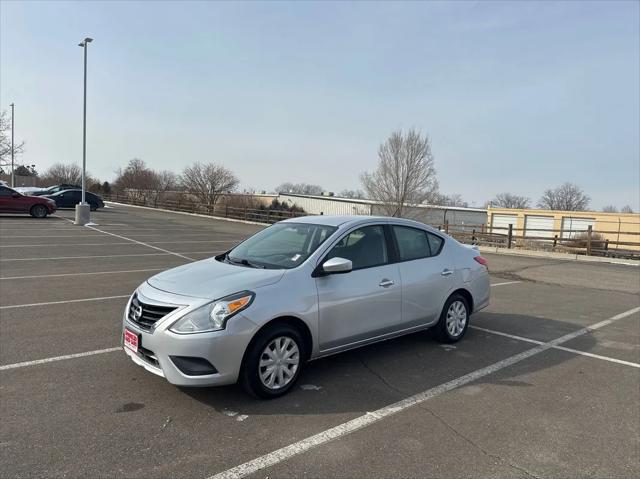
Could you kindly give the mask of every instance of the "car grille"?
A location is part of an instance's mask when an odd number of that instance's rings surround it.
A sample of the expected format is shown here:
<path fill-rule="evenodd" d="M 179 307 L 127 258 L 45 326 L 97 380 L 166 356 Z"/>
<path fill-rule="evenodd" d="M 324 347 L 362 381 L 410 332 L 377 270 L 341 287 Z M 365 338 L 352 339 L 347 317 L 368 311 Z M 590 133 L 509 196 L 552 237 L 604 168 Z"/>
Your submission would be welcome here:
<path fill-rule="evenodd" d="M 146 330 L 150 330 L 156 322 L 177 308 L 169 306 L 169 307 L 146 304 L 139 300 L 137 294 L 133 296 L 128 313 L 128 319 L 142 328 Z"/>

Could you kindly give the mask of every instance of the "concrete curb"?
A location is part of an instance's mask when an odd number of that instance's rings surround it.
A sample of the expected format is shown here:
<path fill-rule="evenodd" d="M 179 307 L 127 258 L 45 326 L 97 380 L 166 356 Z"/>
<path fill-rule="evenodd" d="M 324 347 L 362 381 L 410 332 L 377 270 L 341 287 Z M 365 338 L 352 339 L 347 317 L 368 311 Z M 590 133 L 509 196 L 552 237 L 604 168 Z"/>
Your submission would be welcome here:
<path fill-rule="evenodd" d="M 165 212 L 185 215 L 206 218 L 217 220 L 233 222 L 248 224 L 265 226 L 266 228 L 270 224 L 264 223 L 237 219 L 214 216 L 195 213 L 192 213 L 152 207 L 145 206 L 133 205 L 111 201 L 105 201 L 105 204 L 111 204 L 128 207 L 144 209 L 148 210 Z"/>
<path fill-rule="evenodd" d="M 599 263 L 603 263 L 618 264 L 634 266 L 640 266 L 640 260 L 624 259 L 616 258 L 598 257 L 574 254 L 552 252 L 536 251 L 518 250 L 487 246 L 479 246 L 479 251 L 484 252 L 508 255 L 519 256 L 543 258 L 563 259 L 569 261 L 577 261 Z"/>

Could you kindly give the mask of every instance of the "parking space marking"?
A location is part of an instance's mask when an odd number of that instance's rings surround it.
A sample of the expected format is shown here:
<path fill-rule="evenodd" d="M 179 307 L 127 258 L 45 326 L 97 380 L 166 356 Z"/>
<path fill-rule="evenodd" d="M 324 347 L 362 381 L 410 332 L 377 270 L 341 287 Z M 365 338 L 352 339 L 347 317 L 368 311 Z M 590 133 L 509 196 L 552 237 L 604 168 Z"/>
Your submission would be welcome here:
<path fill-rule="evenodd" d="M 13 369 L 36 365 L 44 364 L 64 360 L 90 356 L 108 353 L 121 350 L 121 347 L 113 347 L 104 349 L 91 351 L 60 356 L 48 358 L 5 365 L 0 366 L 0 371 Z"/>
<path fill-rule="evenodd" d="M 510 282 L 505 282 L 492 284 L 489 286 L 493 287 L 509 285 L 514 284 L 518 284 L 523 282 L 521 281 L 508 281 Z"/>
<path fill-rule="evenodd" d="M 616 358 L 600 355 L 561 346 L 557 346 L 553 348 L 556 349 L 575 354 L 583 356 L 606 361 L 632 367 L 640 368 L 640 364 L 628 361 L 621 360 Z"/>
<path fill-rule="evenodd" d="M 98 301 L 108 300 L 115 299 L 127 298 L 131 296 L 131 294 L 125 294 L 127 295 L 122 295 L 103 297 L 89 298 L 57 301 L 37 303 L 23 304 L 3 306 L 0 306 L 0 310 L 15 309 L 19 308 L 34 307 L 62 304 L 83 302 Z"/>
<path fill-rule="evenodd" d="M 603 327 L 640 311 L 640 307 L 637 307 L 590 326 L 568 334 L 497 362 L 435 387 L 374 411 L 370 412 L 317 434 L 276 450 L 237 466 L 209 477 L 209 479 L 239 479 L 274 465 L 331 441 L 354 432 L 411 407 L 464 385 L 501 370 L 553 348 L 563 343 L 592 331 Z"/>
<path fill-rule="evenodd" d="M 160 248 L 151 247 L 165 252 L 158 253 L 150 253 L 128 254 L 106 255 L 73 256 L 51 257 L 47 257 L 41 258 L 37 257 L 31 258 L 14 258 L 0 259 L 0 262 L 31 261 L 56 260 L 83 259 L 105 258 L 128 257 L 164 256 L 169 255 L 174 255 L 190 261 L 196 261 L 196 260 L 178 253 L 167 251 Z M 218 254 L 224 251 L 194 251 L 192 252 L 188 252 L 185 254 Z"/>
<path fill-rule="evenodd" d="M 502 332 L 481 327 L 473 325 L 470 325 L 469 328 L 485 332 L 491 334 L 500 336 L 520 341 L 540 345 L 545 342 L 532 339 L 510 334 Z"/>
<path fill-rule="evenodd" d="M 162 271 L 171 267 L 165 268 L 153 268 L 133 270 L 107 271 L 91 272 L 68 273 L 41 275 L 15 276 L 4 277 L 0 277 L 0 281 L 3 280 L 35 279 L 43 278 L 60 277 L 74 276 L 93 275 L 113 274 L 134 273 L 143 272 Z"/>
<path fill-rule="evenodd" d="M 554 346 L 553 349 L 560 350 L 583 356 L 589 357 L 636 368 L 640 368 L 640 364 L 628 361 L 621 360 L 619 359 L 578 350 L 561 346 Z M 476 326 L 469 326 L 470 328 L 488 333 L 524 342 L 535 344 L 544 344 L 543 342 L 529 338 L 523 337 L 489 329 Z"/>
<path fill-rule="evenodd" d="M 47 244 L 49 243 L 40 244 L 0 245 L 0 248 L 17 248 L 40 247 L 55 247 L 78 246 L 103 246 L 126 245 L 135 245 L 136 243 L 130 242 L 91 243 L 80 243 L 58 244 Z M 149 244 L 172 244 L 195 243 L 232 243 L 240 240 L 231 239 L 229 240 L 198 240 L 176 241 L 150 241 Z"/>
<path fill-rule="evenodd" d="M 133 242 L 149 248 L 161 251 L 165 253 L 177 256 L 191 261 L 195 261 L 195 259 L 189 257 L 182 254 L 170 251 L 156 246 L 123 236 L 113 233 L 101 230 L 92 226 L 88 226 L 88 228 L 102 233 Z"/>
<path fill-rule="evenodd" d="M 26 238 L 48 238 L 46 239 L 53 238 L 75 238 L 94 237 L 98 237 L 105 236 L 100 234 L 87 234 L 83 232 L 81 235 L 75 234 L 77 235 L 46 235 L 42 236 L 26 235 L 8 235 L 3 239 Z"/>

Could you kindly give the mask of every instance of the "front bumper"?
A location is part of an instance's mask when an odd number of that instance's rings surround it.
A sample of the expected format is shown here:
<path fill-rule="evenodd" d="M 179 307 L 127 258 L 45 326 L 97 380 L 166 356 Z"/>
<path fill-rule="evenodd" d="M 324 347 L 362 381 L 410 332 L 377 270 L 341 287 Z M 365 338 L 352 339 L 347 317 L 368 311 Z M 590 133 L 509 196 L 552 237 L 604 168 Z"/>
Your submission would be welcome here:
<path fill-rule="evenodd" d="M 123 335 L 125 327 L 139 336 L 139 349 L 137 353 L 125 347 L 124 351 L 134 363 L 178 386 L 211 386 L 231 384 L 237 382 L 245 350 L 258 326 L 240 313 L 229 320 L 224 330 L 206 333 L 188 334 L 178 334 L 169 330 L 170 326 L 186 313 L 203 304 L 204 300 L 171 294 L 155 289 L 145 283 L 137 291 L 138 297 L 144 302 L 169 305 L 179 305 L 178 309 L 159 320 L 151 330 L 146 330 L 127 318 L 129 303 L 123 315 Z M 189 376 L 179 369 L 171 358 L 173 356 L 203 358 L 211 364 L 217 372 L 212 374 Z"/>

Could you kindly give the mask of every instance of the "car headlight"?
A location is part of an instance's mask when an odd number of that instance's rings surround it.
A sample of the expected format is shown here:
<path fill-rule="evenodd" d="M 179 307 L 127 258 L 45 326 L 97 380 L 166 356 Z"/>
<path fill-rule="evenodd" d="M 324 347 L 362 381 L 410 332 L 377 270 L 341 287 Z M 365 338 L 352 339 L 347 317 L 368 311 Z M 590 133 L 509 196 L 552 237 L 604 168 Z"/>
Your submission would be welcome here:
<path fill-rule="evenodd" d="M 227 320 L 234 315 L 247 308 L 252 302 L 255 296 L 254 292 L 244 291 L 214 301 L 203 306 L 187 314 L 174 323 L 170 328 L 171 331 L 182 334 L 208 332 L 221 330 L 225 328 Z"/>

